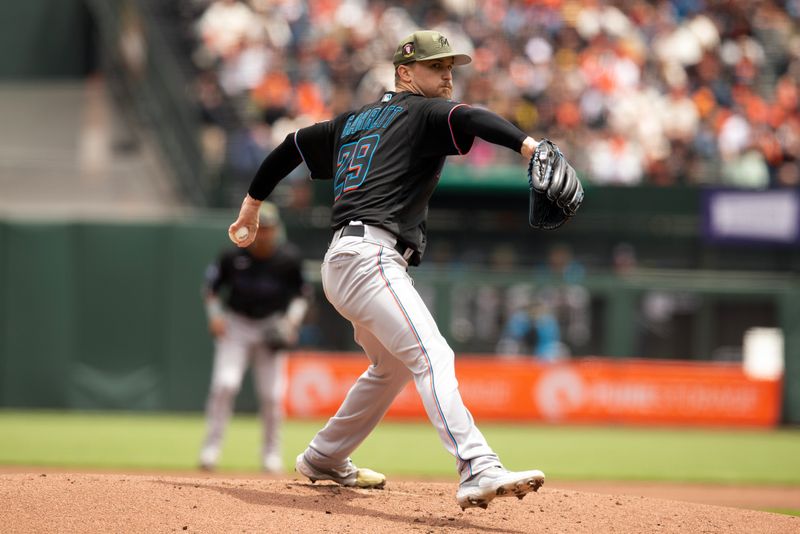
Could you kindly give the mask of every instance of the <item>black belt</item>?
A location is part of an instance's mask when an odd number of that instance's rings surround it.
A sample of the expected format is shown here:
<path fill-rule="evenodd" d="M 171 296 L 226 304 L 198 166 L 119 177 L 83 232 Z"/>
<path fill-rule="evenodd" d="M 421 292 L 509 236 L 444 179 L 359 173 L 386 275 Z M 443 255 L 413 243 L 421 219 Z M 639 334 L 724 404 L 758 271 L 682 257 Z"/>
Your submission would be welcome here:
<path fill-rule="evenodd" d="M 398 239 L 393 248 L 411 265 L 416 265 L 419 263 L 417 254 L 414 248 L 406 245 Z M 364 225 L 359 224 L 357 225 L 347 225 L 342 230 L 341 237 L 349 236 L 354 237 L 365 237 L 365 229 Z"/>

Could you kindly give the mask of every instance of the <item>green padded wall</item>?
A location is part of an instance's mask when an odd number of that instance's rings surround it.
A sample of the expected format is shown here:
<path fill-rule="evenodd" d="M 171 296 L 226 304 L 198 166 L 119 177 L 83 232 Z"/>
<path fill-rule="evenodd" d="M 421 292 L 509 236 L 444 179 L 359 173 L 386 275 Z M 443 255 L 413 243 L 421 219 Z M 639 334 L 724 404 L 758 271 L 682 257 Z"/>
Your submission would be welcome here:
<path fill-rule="evenodd" d="M 213 343 L 207 331 L 201 292 L 205 268 L 228 244 L 226 234 L 228 217 L 203 216 L 184 219 L 144 222 L 0 221 L 0 407 L 149 410 L 202 410 L 212 367 Z M 640 294 L 654 290 L 690 292 L 710 299 L 705 311 L 696 318 L 696 329 L 714 329 L 714 302 L 766 303 L 777 310 L 777 321 L 784 331 L 786 360 L 784 422 L 800 423 L 800 281 L 787 273 L 759 274 L 689 271 L 618 278 L 609 274 L 593 274 L 584 281 L 588 290 L 603 302 L 600 354 L 610 356 L 637 356 L 632 337 Z M 456 287 L 452 270 L 420 269 L 413 274 L 420 285 L 429 285 L 438 296 L 435 312 L 444 335 L 450 339 L 449 294 Z M 495 284 L 500 286 L 531 281 L 525 273 L 458 271 L 461 285 Z M 251 410 L 257 405 L 248 375 L 236 407 Z M 708 336 L 696 339 L 695 358 L 708 353 Z M 292 237 L 309 238 L 302 229 L 290 228 Z"/>
<path fill-rule="evenodd" d="M 76 349 L 70 374 L 69 403 L 72 408 L 88 408 L 99 406 L 140 410 L 162 408 L 162 363 L 165 359 L 163 337 L 165 328 L 162 301 L 170 289 L 164 275 L 165 252 L 164 225 L 118 224 L 80 224 L 75 227 L 74 243 L 76 267 L 75 289 L 79 299 L 75 305 L 76 327 Z"/>
<path fill-rule="evenodd" d="M 177 223 L 171 227 L 167 235 L 167 251 L 164 267 L 170 290 L 163 304 L 164 319 L 167 327 L 164 333 L 163 342 L 169 357 L 165 364 L 164 373 L 169 386 L 167 390 L 167 403 L 171 408 L 180 410 L 195 409 L 203 404 L 209 382 L 212 363 L 212 340 L 206 328 L 206 321 L 202 297 L 202 286 L 206 267 L 228 243 L 224 224 L 205 221 Z"/>
<path fill-rule="evenodd" d="M 66 390 L 76 339 L 76 277 L 72 226 L 61 223 L 42 223 L 38 224 L 12 224 L 6 226 L 5 246 L 2 252 L 3 278 L 2 322 L 4 363 L 0 395 L 3 405 L 15 407 L 47 407 L 67 405 Z"/>
<path fill-rule="evenodd" d="M 0 79 L 80 78 L 86 75 L 93 65 L 91 37 L 92 26 L 90 17 L 83 0 L 31 0 L 17 1 L 10 0 L 0 2 L 0 21 L 7 22 L 0 33 Z"/>

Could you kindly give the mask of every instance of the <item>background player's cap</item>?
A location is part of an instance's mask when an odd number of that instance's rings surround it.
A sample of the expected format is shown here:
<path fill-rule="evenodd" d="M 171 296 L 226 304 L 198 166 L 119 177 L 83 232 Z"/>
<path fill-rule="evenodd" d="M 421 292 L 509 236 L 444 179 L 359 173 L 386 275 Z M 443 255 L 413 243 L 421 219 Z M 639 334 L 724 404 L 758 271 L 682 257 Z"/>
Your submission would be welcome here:
<path fill-rule="evenodd" d="M 281 223 L 279 212 L 277 208 L 273 203 L 265 201 L 262 204 L 259 210 L 259 226 L 279 226 Z"/>
<path fill-rule="evenodd" d="M 453 52 L 448 39 L 438 31 L 426 30 L 414 32 L 414 33 L 401 40 L 394 55 L 393 62 L 395 67 L 417 61 L 422 61 L 450 57 L 454 58 L 455 65 L 464 65 L 469 63 L 473 60 L 469 55 Z"/>

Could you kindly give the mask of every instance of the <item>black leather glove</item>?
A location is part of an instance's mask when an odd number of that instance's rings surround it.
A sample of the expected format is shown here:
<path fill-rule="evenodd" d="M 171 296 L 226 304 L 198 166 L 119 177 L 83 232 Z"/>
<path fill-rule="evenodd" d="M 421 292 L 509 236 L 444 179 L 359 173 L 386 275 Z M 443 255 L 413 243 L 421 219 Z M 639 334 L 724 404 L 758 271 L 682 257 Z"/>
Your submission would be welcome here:
<path fill-rule="evenodd" d="M 560 226 L 576 213 L 583 201 L 584 191 L 575 171 L 555 144 L 547 139 L 542 139 L 537 147 L 529 163 L 527 171 L 530 191 L 529 210 L 529 222 L 532 227 L 544 229 L 554 229 Z"/>

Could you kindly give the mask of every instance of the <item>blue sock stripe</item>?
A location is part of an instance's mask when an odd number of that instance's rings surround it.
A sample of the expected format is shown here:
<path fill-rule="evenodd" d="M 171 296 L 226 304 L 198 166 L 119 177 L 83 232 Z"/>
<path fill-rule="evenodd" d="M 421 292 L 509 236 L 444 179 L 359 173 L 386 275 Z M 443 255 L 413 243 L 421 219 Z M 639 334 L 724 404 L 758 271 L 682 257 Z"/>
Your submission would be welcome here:
<path fill-rule="evenodd" d="M 428 365 L 430 375 L 431 387 L 438 413 L 454 446 L 457 458 L 463 462 L 468 462 L 459 456 L 458 445 L 447 423 L 439 402 L 435 387 L 435 382 L 433 370 L 429 355 L 422 342 L 421 339 L 408 314 L 386 276 L 381 262 L 383 246 L 379 248 L 378 261 L 378 266 L 385 284 L 392 294 L 396 302 L 400 308 L 416 339 L 418 344 L 424 355 Z M 471 462 L 468 463 L 471 473 Z"/>

